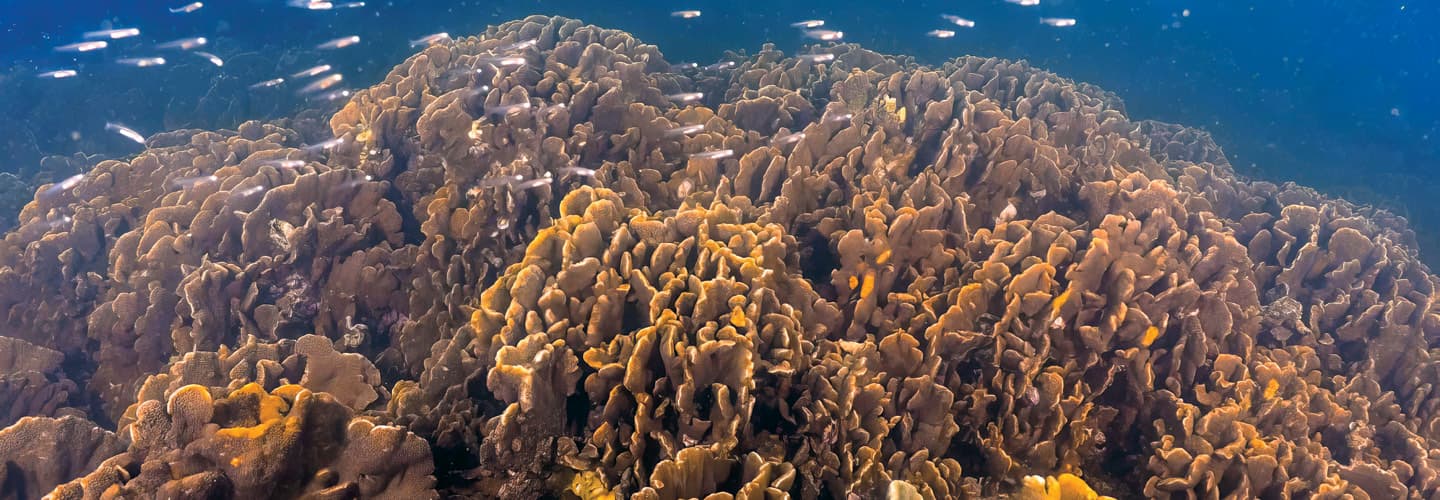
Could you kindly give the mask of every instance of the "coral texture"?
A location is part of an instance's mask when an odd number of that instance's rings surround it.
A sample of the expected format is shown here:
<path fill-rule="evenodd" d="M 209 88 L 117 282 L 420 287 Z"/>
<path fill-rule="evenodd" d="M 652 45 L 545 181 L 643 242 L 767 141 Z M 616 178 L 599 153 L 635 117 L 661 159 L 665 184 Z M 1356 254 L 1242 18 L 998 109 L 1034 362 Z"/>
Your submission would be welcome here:
<path fill-rule="evenodd" d="M 305 146 L 317 138 L 276 123 L 247 122 L 234 130 L 164 132 L 128 161 L 101 161 L 69 190 L 41 186 L 0 248 L 0 396 L 20 402 L 5 408 L 0 435 L 81 443 L 99 451 L 0 470 L 5 493 L 26 497 L 54 487 L 55 498 L 257 497 L 706 498 L 1131 498 L 1395 498 L 1440 496 L 1440 349 L 1439 280 L 1416 258 L 1415 236 L 1401 217 L 1295 187 L 1239 178 L 1208 134 L 1182 126 L 1130 120 L 1116 95 L 1017 62 L 965 56 L 934 67 L 845 44 L 807 47 L 810 57 L 788 56 L 770 46 L 700 70 L 671 65 L 657 49 L 626 34 L 558 17 L 533 16 L 422 49 L 329 117 L 332 147 Z"/>

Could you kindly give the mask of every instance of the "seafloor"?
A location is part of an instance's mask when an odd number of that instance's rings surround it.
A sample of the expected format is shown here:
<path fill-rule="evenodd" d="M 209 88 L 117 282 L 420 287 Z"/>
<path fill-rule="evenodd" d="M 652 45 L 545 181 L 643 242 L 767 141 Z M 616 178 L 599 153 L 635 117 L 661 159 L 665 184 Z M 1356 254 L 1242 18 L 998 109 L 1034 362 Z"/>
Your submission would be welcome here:
<path fill-rule="evenodd" d="M 1020 63 L 966 56 L 933 68 L 847 44 L 812 48 L 833 61 L 791 58 L 769 47 L 723 68 L 684 70 L 624 32 L 538 15 L 423 49 L 329 118 L 328 130 L 345 142 L 330 149 L 307 147 L 302 138 L 326 134 L 321 121 L 248 122 L 232 130 L 157 133 L 133 159 L 100 161 L 72 189 L 39 188 L 0 247 L 0 498 L 586 498 L 1092 498 L 1096 495 L 1186 498 L 1433 498 L 1440 494 L 1440 364 L 1437 280 L 1419 260 L 1404 219 L 1298 187 L 1238 178 L 1208 135 L 1182 126 L 1129 120 L 1118 97 Z M 523 66 L 486 64 L 507 45 L 526 60 Z M 704 92 L 700 103 L 672 102 L 681 92 Z"/>

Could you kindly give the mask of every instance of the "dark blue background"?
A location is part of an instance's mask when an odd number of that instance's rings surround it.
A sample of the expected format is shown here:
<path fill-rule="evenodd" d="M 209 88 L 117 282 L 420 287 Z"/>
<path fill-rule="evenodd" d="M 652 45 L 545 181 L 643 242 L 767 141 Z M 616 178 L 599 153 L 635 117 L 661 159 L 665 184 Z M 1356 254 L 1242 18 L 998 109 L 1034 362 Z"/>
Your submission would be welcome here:
<path fill-rule="evenodd" d="M 409 52 L 406 41 L 431 32 L 474 33 L 491 24 L 534 13 L 557 14 L 628 31 L 660 47 L 671 61 L 712 61 L 728 48 L 752 51 L 768 40 L 791 52 L 804 42 L 787 23 L 820 17 L 847 34 L 845 39 L 882 52 L 911 54 L 930 64 L 961 54 L 1023 58 L 1068 77 L 1098 84 L 1121 95 L 1134 119 L 1151 118 L 1201 127 L 1213 133 L 1242 173 L 1273 180 L 1296 180 L 1334 194 L 1386 206 L 1409 217 L 1422 234 L 1424 250 L 1434 255 L 1440 230 L 1440 147 L 1440 33 L 1440 8 L 1432 1 L 1355 0 L 1217 2 L 1199 1 L 1043 0 L 1039 7 L 1020 7 L 997 0 L 955 1 L 698 1 L 682 2 L 524 1 L 371 1 L 362 9 L 313 12 L 284 7 L 281 0 L 212 0 L 196 14 L 174 15 L 165 10 L 187 2 L 30 1 L 0 0 L 0 61 L 44 71 L 65 61 L 48 50 L 110 20 L 118 26 L 141 28 L 149 41 L 199 35 L 234 37 L 242 46 L 309 45 L 339 36 L 360 34 L 364 45 L 329 56 L 355 87 L 374 81 Z M 946 25 L 937 17 L 942 11 L 973 19 L 979 25 L 947 40 L 929 39 L 923 33 Z M 1066 30 L 1038 24 L 1039 16 L 1075 17 L 1080 24 Z M 692 21 L 670 18 L 670 10 L 701 9 L 705 15 Z M 5 129 L 26 125 L 3 117 Z M 257 81 L 275 75 L 245 75 Z"/>

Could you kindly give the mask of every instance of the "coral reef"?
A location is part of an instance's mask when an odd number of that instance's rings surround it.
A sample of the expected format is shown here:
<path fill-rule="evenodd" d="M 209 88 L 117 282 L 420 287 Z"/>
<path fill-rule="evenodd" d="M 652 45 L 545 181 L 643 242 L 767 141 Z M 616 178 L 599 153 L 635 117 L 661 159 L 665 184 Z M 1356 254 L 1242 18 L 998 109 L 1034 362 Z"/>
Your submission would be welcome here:
<path fill-rule="evenodd" d="M 8 497 L 178 497 L 827 498 L 1430 497 L 1440 493 L 1440 420 L 1437 279 L 1419 260 L 1405 219 L 1298 187 L 1239 178 L 1207 134 L 1177 125 L 1130 121 L 1118 96 L 1017 62 L 965 56 L 934 67 L 845 44 L 808 47 L 826 58 L 787 56 L 770 46 L 703 70 L 673 67 L 657 49 L 626 34 L 558 17 L 533 16 L 422 49 L 328 118 L 337 145 L 317 149 L 314 115 L 217 131 L 184 130 L 154 135 L 138 156 L 100 162 L 69 190 L 40 187 L 0 246 L 0 393 L 9 402 L 0 437 L 0 486 Z M 36 458 L 14 440 L 80 443 L 66 455 Z M 671 96 L 703 91 L 698 102 Z"/>

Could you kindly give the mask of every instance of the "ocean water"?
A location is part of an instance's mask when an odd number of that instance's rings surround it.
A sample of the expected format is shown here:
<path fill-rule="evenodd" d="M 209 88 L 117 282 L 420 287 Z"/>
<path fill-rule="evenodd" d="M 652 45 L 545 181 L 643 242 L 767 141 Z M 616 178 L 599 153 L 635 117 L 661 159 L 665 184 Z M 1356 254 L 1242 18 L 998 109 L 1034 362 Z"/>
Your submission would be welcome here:
<path fill-rule="evenodd" d="M 183 13 L 184 1 L 59 1 L 0 3 L 0 256 L 0 410 L 0 473 L 0 499 L 71 495 L 112 484 L 137 498 L 155 497 L 159 482 L 185 494 L 289 498 L 324 490 L 338 497 L 690 498 L 754 485 L 802 498 L 1026 497 L 1043 490 L 1130 497 L 1307 495 L 1328 488 L 1382 498 L 1435 495 L 1440 462 L 1417 451 L 1440 449 L 1437 416 L 1440 224 L 1440 6 L 1432 2 L 1107 0 L 807 2 L 371 1 L 313 9 L 279 0 L 214 0 Z M 1090 243 L 1121 233 L 1090 198 L 1108 173 L 1023 174 L 1025 190 L 994 194 L 985 175 L 940 169 L 942 143 L 913 124 L 928 111 L 885 100 L 879 76 L 865 81 L 876 101 L 858 103 L 825 93 L 847 73 L 833 72 L 777 122 L 828 161 L 844 159 L 811 137 L 851 119 L 864 138 L 895 115 L 910 138 L 905 183 L 931 170 L 974 205 L 931 229 L 949 236 L 875 232 L 845 189 L 787 206 L 753 196 L 764 216 L 736 209 L 746 223 L 783 226 L 790 241 L 747 226 L 711 240 L 759 255 L 782 247 L 781 281 L 693 264 L 690 298 L 642 296 L 628 268 L 597 253 L 593 263 L 535 257 L 542 234 L 582 235 L 555 216 L 573 202 L 609 203 L 600 188 L 665 225 L 739 184 L 739 156 L 784 137 L 778 125 L 745 127 L 758 137 L 664 149 L 653 126 L 625 121 L 642 139 L 576 139 L 624 110 L 559 111 L 544 97 L 517 102 L 510 87 L 538 95 L 537 82 L 482 68 L 463 91 L 429 79 L 418 93 L 464 92 L 465 121 L 385 130 L 368 89 L 429 44 L 412 42 L 433 33 L 444 48 L 508 23 L 531 15 L 560 16 L 627 33 L 665 55 L 652 97 L 630 87 L 626 96 L 677 122 L 693 120 L 678 92 L 706 91 L 694 106 L 719 112 L 744 74 L 677 66 L 734 61 L 753 71 L 767 43 L 787 56 L 838 50 L 790 24 L 815 18 L 860 48 L 936 69 L 962 55 L 1027 62 L 1072 89 L 1079 81 L 1109 92 L 1070 92 L 1129 118 L 1189 126 L 1223 148 L 1225 160 L 1198 165 L 1252 198 L 1185 186 L 1186 201 L 1157 210 L 1136 186 L 1109 216 L 1138 221 L 1154 208 L 1185 229 L 1153 267 L 1081 263 L 1085 255 L 1158 255 L 1128 242 Z M 259 121 L 285 128 L 285 160 L 316 164 L 233 182 L 251 149 L 234 149 L 223 170 L 197 160 L 149 201 L 123 201 L 120 162 L 185 149 L 206 130 L 260 131 Z M 1185 412 L 1238 430 L 1197 436 L 1214 447 L 1243 442 L 1245 450 L 1206 479 L 1187 458 L 1207 446 L 1175 443 Z M 1040 227 L 1048 212 L 1072 219 L 1078 247 L 1021 258 L 995 239 Z M 264 447 L 274 414 L 296 419 L 307 444 Z M 311 182 L 357 190 L 288 204 L 270 193 Z M 623 358 L 662 341 L 661 309 L 679 316 L 678 351 Z M 58 51 L 95 30 L 138 28 L 94 52 Z M 2 445 L 36 439 L 97 452 L 42 457 Z M 1058 122 L 1048 122 L 1059 155 L 1089 158 L 1116 153 L 1093 144 L 1061 144 Z M 549 151 L 509 126 L 564 140 L 571 162 L 557 168 Z M 614 276 L 572 288 L 562 270 L 615 264 Z M 651 154 L 677 169 L 651 178 L 616 165 Z M 887 203 L 951 211 L 919 188 Z M 482 53 L 548 58 L 555 41 Z M 131 481 L 161 463 L 185 479 Z M 323 395 L 312 416 L 286 383 Z M 607 241 L 649 251 L 662 242 L 606 234 Z M 899 243 L 912 239 L 951 252 L 926 258 Z M 205 36 L 196 50 L 162 49 L 157 43 Z M 946 113 L 945 127 L 974 127 L 978 116 Z M 322 74 L 344 75 L 333 87 L 304 91 Z M 686 154 L 735 150 L 712 166 Z M 738 282 L 746 289 L 718 299 L 696 298 Z M 903 192 L 855 178 L 877 198 Z M 1150 151 L 1177 179 L 1186 166 Z M 136 67 L 124 58 L 164 57 L 164 65 Z M 341 236 L 305 238 L 333 227 L 360 228 Z M 344 456 L 395 456 L 388 466 Z M 474 141 L 469 154 L 434 144 Z M 359 42 L 335 49 L 321 45 L 352 35 Z M 856 421 L 822 420 L 821 406 Z M 1382 398 L 1396 407 L 1358 416 Z M 836 166 L 811 182 L 851 175 Z M 862 473 L 834 463 L 873 465 Z M 957 27 L 943 13 L 974 21 Z"/>

